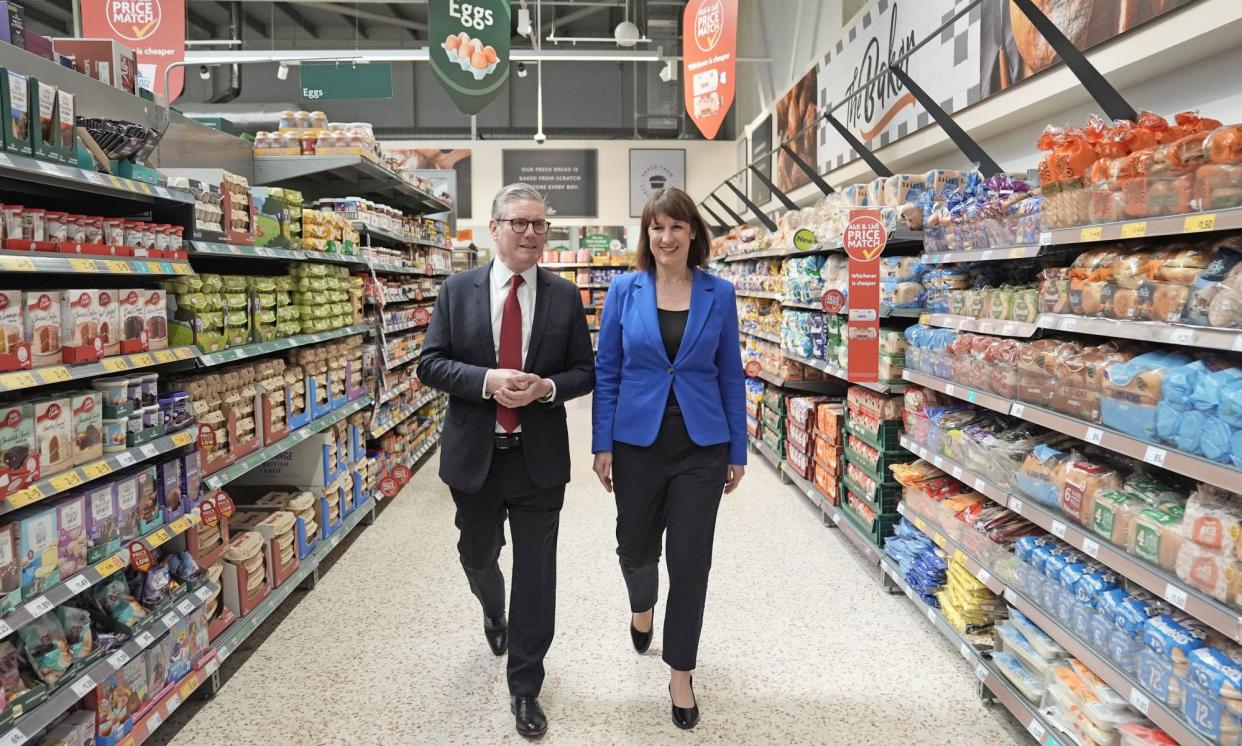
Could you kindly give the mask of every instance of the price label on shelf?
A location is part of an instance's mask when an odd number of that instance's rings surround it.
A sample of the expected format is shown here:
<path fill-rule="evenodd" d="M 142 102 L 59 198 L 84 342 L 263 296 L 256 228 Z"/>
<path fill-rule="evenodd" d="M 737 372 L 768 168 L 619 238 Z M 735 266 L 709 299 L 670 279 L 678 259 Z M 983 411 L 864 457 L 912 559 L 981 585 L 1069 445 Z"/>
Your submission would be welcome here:
<path fill-rule="evenodd" d="M 938 455 L 933 457 L 933 461 L 934 465 L 938 468 L 942 467 L 943 463 L 942 457 Z"/>
<path fill-rule="evenodd" d="M 1185 218 L 1183 226 L 1183 231 L 1187 233 L 1210 231 L 1215 229 L 1216 217 L 1216 213 L 1210 213 L 1206 214 L 1189 216 Z"/>
<path fill-rule="evenodd" d="M 0 746 L 19 746 L 28 740 L 28 736 L 18 728 L 13 728 L 4 735 L 0 740 Z"/>
<path fill-rule="evenodd" d="M 8 271 L 16 271 L 33 272 L 35 268 L 34 262 L 30 259 L 26 258 L 10 257 L 2 257 L 0 260 L 0 269 Z"/>
<path fill-rule="evenodd" d="M 1052 244 L 1052 233 L 1049 231 L 1042 231 L 1039 236 L 1039 242 L 1041 246 L 1047 246 Z"/>
<path fill-rule="evenodd" d="M 159 454 L 159 448 L 153 444 L 144 444 L 139 449 L 145 460 L 146 459 L 152 458 Z"/>
<path fill-rule="evenodd" d="M 167 701 L 165 706 L 170 715 L 182 704 L 182 699 L 179 693 L 174 693 Z"/>
<path fill-rule="evenodd" d="M 96 685 L 94 681 L 88 676 L 82 676 L 71 685 L 71 689 L 78 698 L 85 697 L 95 689 Z"/>
<path fill-rule="evenodd" d="M 212 594 L 212 590 L 208 586 L 203 586 L 196 591 L 195 594 L 201 602 L 206 602 L 208 598 L 210 598 Z"/>
<path fill-rule="evenodd" d="M 131 660 L 131 656 L 123 649 L 118 650 L 107 658 L 108 663 L 114 670 L 118 670 Z"/>
<path fill-rule="evenodd" d="M 1171 584 L 1167 584 L 1163 595 L 1165 599 L 1180 609 L 1184 610 L 1187 600 L 1187 593 L 1183 589 Z"/>
<path fill-rule="evenodd" d="M 1021 499 L 1012 496 L 1008 502 L 1009 509 L 1018 514 L 1022 514 L 1023 504 Z"/>
<path fill-rule="evenodd" d="M 95 571 L 102 577 L 106 577 L 111 575 L 118 571 L 125 566 L 125 562 L 119 555 L 115 555 L 105 560 L 98 563 L 94 566 Z"/>
<path fill-rule="evenodd" d="M 142 353 L 138 354 L 135 354 L 130 357 L 131 362 L 134 367 L 146 367 L 153 364 L 153 360 L 150 354 L 146 353 Z"/>
<path fill-rule="evenodd" d="M 117 260 L 106 260 L 107 269 L 110 273 L 125 274 L 133 273 L 133 266 L 130 262 Z"/>
<path fill-rule="evenodd" d="M 991 261 L 995 259 L 998 252 L 995 250 L 984 250 L 981 257 L 982 261 Z"/>
<path fill-rule="evenodd" d="M 1021 418 L 1024 414 L 1025 410 L 1024 404 L 1018 403 L 1014 403 L 1010 409 L 1010 415 L 1012 416 Z"/>
<path fill-rule="evenodd" d="M 154 642 L 154 636 L 148 631 L 144 631 L 134 638 L 138 645 L 144 649 Z"/>
<path fill-rule="evenodd" d="M 180 618 L 176 612 L 171 611 L 162 617 L 161 621 L 166 628 L 170 629 L 176 625 Z"/>
<path fill-rule="evenodd" d="M 177 605 L 177 610 L 183 615 L 188 616 L 194 611 L 195 607 L 194 603 L 187 598 Z"/>
<path fill-rule="evenodd" d="M 1143 237 L 1146 235 L 1147 227 L 1147 221 L 1136 221 L 1123 224 L 1121 228 L 1121 238 L 1125 239 Z"/>
<path fill-rule="evenodd" d="M 115 458 L 121 467 L 126 467 L 131 466 L 137 462 L 136 458 L 131 454 L 127 452 L 119 453 Z"/>
<path fill-rule="evenodd" d="M 1017 332 L 1017 328 L 1015 324 L 1011 323 L 1005 323 L 1002 327 L 1002 335 L 1009 336 L 1014 336 Z"/>
<path fill-rule="evenodd" d="M 182 360 L 188 359 L 194 357 L 195 353 L 193 349 L 189 347 L 180 347 L 175 352 L 177 359 Z"/>
<path fill-rule="evenodd" d="M 1027 255 L 1027 249 L 1024 247 L 1014 247 L 1009 250 L 1008 254 L 1009 258 L 1013 259 L 1022 258 Z"/>
<path fill-rule="evenodd" d="M 1104 433 L 1100 428 L 1088 427 L 1086 431 L 1084 439 L 1088 442 L 1097 445 L 1101 443 Z"/>
<path fill-rule="evenodd" d="M 1065 318 L 1061 320 L 1059 325 L 1061 330 L 1068 331 L 1074 331 L 1078 325 L 1078 320 L 1074 318 Z"/>
<path fill-rule="evenodd" d="M 1058 539 L 1064 539 L 1067 528 L 1066 524 L 1060 521 L 1054 520 L 1051 525 L 1051 531 Z"/>
<path fill-rule="evenodd" d="M 49 482 L 56 491 L 61 492 L 81 485 L 84 482 L 76 472 L 71 471 L 51 478 Z"/>
<path fill-rule="evenodd" d="M 182 430 L 172 435 L 171 442 L 177 447 L 188 445 L 193 439 L 192 433 L 188 430 Z"/>
<path fill-rule="evenodd" d="M 1130 694 L 1128 699 L 1131 705 L 1143 715 L 1147 715 L 1150 704 L 1149 698 L 1136 687 L 1132 686 Z"/>
<path fill-rule="evenodd" d="M 100 270 L 94 260 L 88 259 L 69 259 L 69 265 L 73 272 L 86 273 L 95 273 Z"/>
<path fill-rule="evenodd" d="M 54 366 L 53 367 L 45 368 L 35 371 L 43 383 L 55 383 L 67 381 L 71 379 L 72 375 L 66 366 Z"/>
<path fill-rule="evenodd" d="M 1194 344 L 1195 340 L 1195 332 L 1190 329 L 1179 328 L 1172 331 L 1169 336 L 1169 342 L 1173 344 L 1186 345 Z"/>
<path fill-rule="evenodd" d="M 989 673 L 987 666 L 981 662 L 976 667 L 975 674 L 980 682 L 985 682 L 988 677 Z"/>
<path fill-rule="evenodd" d="M 962 469 L 958 466 L 954 465 L 951 471 L 953 477 L 960 480 L 962 476 Z"/>
<path fill-rule="evenodd" d="M 986 487 L 986 483 L 982 479 L 976 478 L 973 484 L 974 490 L 977 492 L 983 493 Z"/>
<path fill-rule="evenodd" d="M 968 643 L 962 642 L 959 648 L 959 653 L 964 659 L 970 661 L 972 653 L 971 648 Z"/>
<path fill-rule="evenodd" d="M 8 390 L 28 388 L 35 386 L 39 383 L 30 372 L 20 372 L 9 374 L 0 378 L 0 386 Z"/>
<path fill-rule="evenodd" d="M 1082 542 L 1082 550 L 1085 554 L 1094 559 L 1098 557 L 1100 546 L 1095 540 L 1088 538 L 1084 538 Z"/>
<path fill-rule="evenodd" d="M 171 523 L 170 526 L 174 533 L 178 534 L 183 533 L 191 527 L 192 522 L 187 516 L 182 516 Z"/>
<path fill-rule="evenodd" d="M 98 461 L 86 465 L 82 467 L 82 472 L 90 479 L 97 479 L 108 475 L 113 472 L 112 466 L 105 461 Z"/>
<path fill-rule="evenodd" d="M 176 360 L 176 356 L 172 351 L 166 350 L 162 350 L 154 353 L 154 357 L 157 362 L 162 364 L 172 362 Z"/>
<path fill-rule="evenodd" d="M 946 384 L 945 389 L 945 393 L 950 396 L 954 396 L 956 393 L 956 386 L 953 384 Z"/>
<path fill-rule="evenodd" d="M 150 534 L 147 538 L 148 543 L 154 548 L 158 547 L 171 540 L 171 536 L 167 530 L 163 528 L 160 528 Z"/>
<path fill-rule="evenodd" d="M 83 574 L 78 574 L 67 580 L 65 584 L 72 594 L 76 595 L 81 593 L 91 586 L 91 581 Z"/>
<path fill-rule="evenodd" d="M 978 580 L 986 586 L 991 578 L 990 572 L 986 569 L 980 568 L 976 574 Z"/>
<path fill-rule="evenodd" d="M 26 604 L 22 607 L 35 619 L 51 611 L 55 608 L 53 603 L 43 595 Z"/>
<path fill-rule="evenodd" d="M 190 675 L 192 676 L 182 684 L 179 690 L 180 695 L 184 698 L 189 697 L 197 687 L 199 682 L 196 676 Z"/>
<path fill-rule="evenodd" d="M 157 729 L 163 722 L 161 714 L 156 710 L 152 710 L 146 719 L 146 728 L 149 733 Z"/>
<path fill-rule="evenodd" d="M 1033 718 L 1027 725 L 1027 730 L 1038 743 L 1042 743 L 1043 738 L 1046 734 L 1046 728 L 1040 723 L 1038 719 Z"/>
<path fill-rule="evenodd" d="M 1146 462 L 1159 467 L 1163 467 L 1168 452 L 1164 449 L 1152 446 L 1148 446 L 1145 451 L 1143 459 Z"/>
<path fill-rule="evenodd" d="M 1093 226 L 1091 227 L 1086 227 L 1081 229 L 1079 239 L 1084 242 L 1100 241 L 1102 237 L 1102 227 L 1098 226 Z"/>
<path fill-rule="evenodd" d="M 126 370 L 129 366 L 127 360 L 116 356 L 115 358 L 106 358 L 100 361 L 103 368 L 109 372 L 116 372 Z"/>

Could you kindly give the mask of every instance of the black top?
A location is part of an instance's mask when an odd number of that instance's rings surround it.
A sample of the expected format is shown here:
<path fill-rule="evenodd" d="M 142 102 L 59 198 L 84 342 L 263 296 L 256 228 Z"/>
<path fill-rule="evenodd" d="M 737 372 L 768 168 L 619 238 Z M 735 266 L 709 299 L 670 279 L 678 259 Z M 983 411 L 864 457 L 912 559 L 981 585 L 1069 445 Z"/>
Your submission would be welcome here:
<path fill-rule="evenodd" d="M 658 313 L 661 336 L 670 363 L 675 360 L 683 338 L 687 323 L 689 310 L 678 311 L 658 309 Z M 673 391 L 671 387 L 667 404 L 671 407 L 677 407 L 677 402 Z"/>

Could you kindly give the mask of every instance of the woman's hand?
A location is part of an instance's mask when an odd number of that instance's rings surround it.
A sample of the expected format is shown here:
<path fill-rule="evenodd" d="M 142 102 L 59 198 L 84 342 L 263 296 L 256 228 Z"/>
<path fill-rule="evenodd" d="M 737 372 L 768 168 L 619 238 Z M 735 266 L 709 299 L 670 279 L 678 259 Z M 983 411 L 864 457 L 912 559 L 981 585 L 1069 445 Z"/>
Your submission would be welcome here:
<path fill-rule="evenodd" d="M 728 495 L 738 487 L 745 473 L 745 466 L 732 464 L 728 466 L 726 487 L 725 485 L 724 494 Z"/>
<path fill-rule="evenodd" d="M 593 470 L 607 492 L 612 493 L 613 487 L 611 476 L 613 457 L 612 452 L 602 452 L 596 453 L 594 459 Z"/>

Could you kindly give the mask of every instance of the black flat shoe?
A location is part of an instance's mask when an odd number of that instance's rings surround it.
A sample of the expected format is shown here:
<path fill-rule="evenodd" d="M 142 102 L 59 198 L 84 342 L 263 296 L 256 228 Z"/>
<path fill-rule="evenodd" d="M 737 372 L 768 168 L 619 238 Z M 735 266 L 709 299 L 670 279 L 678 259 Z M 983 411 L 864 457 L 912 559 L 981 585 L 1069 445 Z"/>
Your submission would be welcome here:
<path fill-rule="evenodd" d="M 633 626 L 633 614 L 631 619 L 630 632 L 633 645 L 636 651 L 640 654 L 646 653 L 649 648 L 652 641 L 654 629 L 654 613 L 652 613 L 651 628 L 646 632 L 640 632 Z"/>
<path fill-rule="evenodd" d="M 693 729 L 697 724 L 699 720 L 699 710 L 696 697 L 696 704 L 689 708 L 681 708 L 673 704 L 671 709 L 672 719 L 675 725 L 679 728 L 685 730 Z M 691 689 L 693 695 L 693 680 L 691 676 Z M 671 683 L 670 685 L 670 700 L 671 698 Z"/>
<path fill-rule="evenodd" d="M 507 650 L 508 642 L 507 622 L 506 617 L 503 615 L 497 619 L 485 618 L 484 631 L 489 647 L 496 656 L 504 655 Z"/>
<path fill-rule="evenodd" d="M 515 717 L 515 726 L 518 734 L 526 738 L 539 738 L 547 732 L 547 720 L 539 705 L 536 697 L 525 695 L 511 696 L 511 710 Z"/>

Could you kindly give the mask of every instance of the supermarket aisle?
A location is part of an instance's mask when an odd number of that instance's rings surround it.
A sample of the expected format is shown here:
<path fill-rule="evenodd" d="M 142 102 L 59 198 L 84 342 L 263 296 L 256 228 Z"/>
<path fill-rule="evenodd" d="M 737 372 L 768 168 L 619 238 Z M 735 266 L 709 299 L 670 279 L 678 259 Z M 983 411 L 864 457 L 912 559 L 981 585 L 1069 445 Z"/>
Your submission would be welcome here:
<path fill-rule="evenodd" d="M 614 507 L 591 474 L 588 455 L 577 456 L 561 527 L 558 627 L 541 701 L 550 718 L 549 743 L 649 743 L 697 740 L 756 743 L 906 744 L 923 743 L 988 744 L 1024 743 L 1026 737 L 1001 710 L 990 712 L 976 703 L 973 672 L 903 597 L 890 597 L 846 542 L 821 526 L 807 504 L 761 461 L 754 461 L 742 488 L 723 502 L 696 689 L 704 712 L 695 734 L 681 734 L 669 721 L 665 668 L 659 658 L 660 634 L 646 656 L 638 657 L 630 646 L 624 588 L 614 554 Z M 519 742 L 508 709 L 503 660 L 492 657 L 483 640 L 479 607 L 467 588 L 455 555 L 452 503 L 431 462 L 286 617 L 220 691 L 175 737 L 171 744 L 419 744 Z M 576 443 L 588 442 L 589 401 L 570 405 L 570 427 Z"/>

